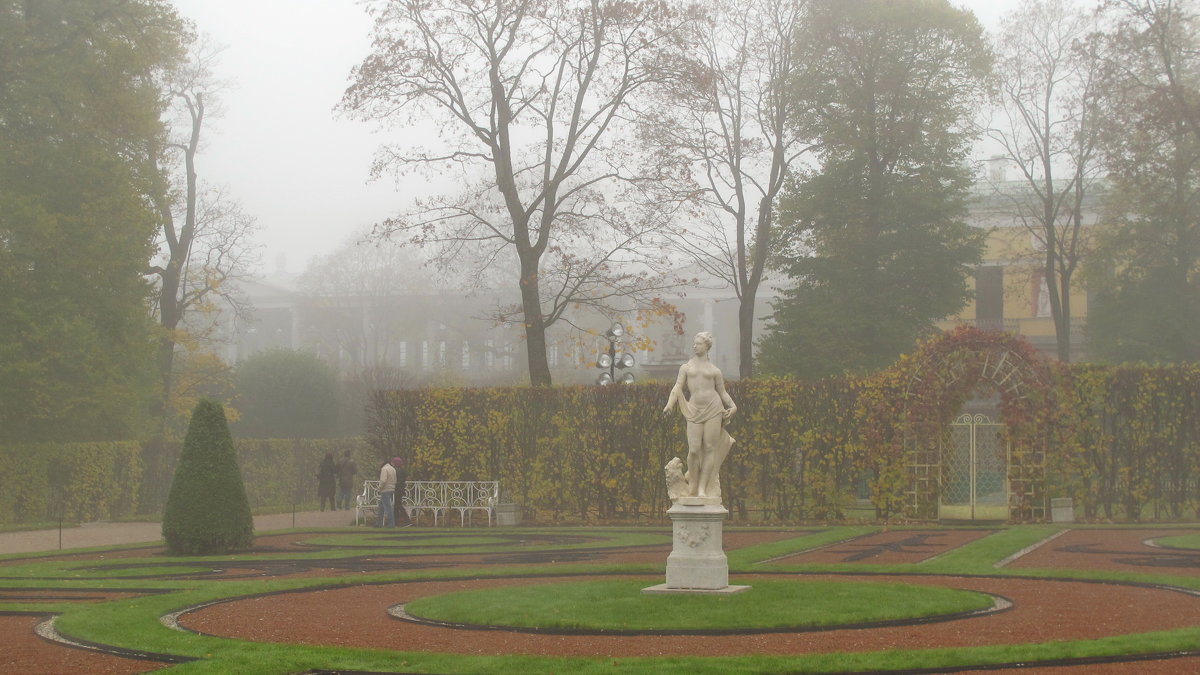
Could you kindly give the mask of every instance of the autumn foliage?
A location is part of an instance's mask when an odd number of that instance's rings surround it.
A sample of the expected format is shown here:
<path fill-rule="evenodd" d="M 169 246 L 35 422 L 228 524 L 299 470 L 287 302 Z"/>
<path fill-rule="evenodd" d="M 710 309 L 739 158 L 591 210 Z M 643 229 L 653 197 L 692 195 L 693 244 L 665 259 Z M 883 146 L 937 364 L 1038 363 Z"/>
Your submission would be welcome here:
<path fill-rule="evenodd" d="M 1077 516 L 1093 521 L 1191 518 L 1200 506 L 1200 365 L 1148 366 L 1050 365 L 1018 337 L 961 329 L 937 336 L 889 368 L 868 377 L 836 377 L 813 381 L 783 379 L 749 380 L 727 384 L 740 409 L 729 431 L 738 440 L 721 476 L 732 517 L 742 521 L 789 522 L 851 519 L 924 519 L 937 517 L 938 475 L 918 470 L 931 464 L 965 398 L 996 393 L 1010 448 L 1010 520 L 1044 520 L 1049 497 L 1073 497 Z M 672 457 L 686 455 L 684 424 L 679 415 L 661 416 L 669 385 L 651 383 L 617 387 L 434 389 L 375 392 L 370 410 L 368 439 L 255 439 L 237 441 L 237 457 L 252 508 L 315 504 L 314 468 L 325 452 L 352 451 L 361 469 L 396 454 L 409 458 L 409 479 L 497 479 L 505 498 L 521 505 L 529 516 L 547 522 L 660 522 L 667 507 L 662 467 Z M 71 521 L 122 517 L 161 509 L 179 451 L 178 445 L 126 443 L 0 445 L 0 523 L 63 518 Z"/>
<path fill-rule="evenodd" d="M 864 515 L 885 520 L 936 518 L 939 475 L 922 475 L 917 467 L 934 465 L 949 426 L 968 397 L 997 395 L 1009 448 L 1010 520 L 1044 520 L 1050 496 L 1075 496 L 1080 514 L 1098 518 L 1180 517 L 1198 505 L 1195 477 L 1200 466 L 1200 367 L 1054 367 L 1019 337 L 963 328 L 936 336 L 886 370 L 867 377 L 835 377 L 812 382 L 784 379 L 751 380 L 727 384 L 740 409 L 729 430 L 738 442 L 722 472 L 723 491 L 734 519 L 774 522 L 845 519 L 855 505 L 870 505 Z M 683 419 L 660 414 L 669 389 L 665 383 L 609 387 L 408 390 L 377 392 L 370 412 L 369 441 L 381 455 L 408 455 L 411 479 L 498 479 L 506 496 L 545 520 L 579 522 L 660 518 L 668 505 L 661 468 L 673 456 L 686 456 Z"/>

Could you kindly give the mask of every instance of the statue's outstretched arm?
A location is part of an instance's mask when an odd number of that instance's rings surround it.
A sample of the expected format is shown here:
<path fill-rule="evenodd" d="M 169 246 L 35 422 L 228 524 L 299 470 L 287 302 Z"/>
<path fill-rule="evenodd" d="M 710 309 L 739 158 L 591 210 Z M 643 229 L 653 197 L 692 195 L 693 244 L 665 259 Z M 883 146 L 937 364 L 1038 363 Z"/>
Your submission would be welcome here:
<path fill-rule="evenodd" d="M 718 370 L 715 379 L 715 388 L 719 395 L 723 403 L 725 409 L 723 413 L 723 419 L 726 420 L 730 419 L 737 409 L 737 407 L 731 397 L 726 390 L 722 374 Z"/>

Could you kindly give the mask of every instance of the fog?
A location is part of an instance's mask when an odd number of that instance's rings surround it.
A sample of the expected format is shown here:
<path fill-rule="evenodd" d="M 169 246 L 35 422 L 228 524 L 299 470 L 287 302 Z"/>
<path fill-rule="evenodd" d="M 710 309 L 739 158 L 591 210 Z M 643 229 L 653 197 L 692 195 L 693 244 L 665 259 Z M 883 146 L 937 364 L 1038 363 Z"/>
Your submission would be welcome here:
<path fill-rule="evenodd" d="M 291 273 L 301 272 L 312 256 L 328 252 L 375 223 L 404 209 L 431 186 L 416 178 L 398 186 L 389 176 L 372 182 L 368 171 L 377 146 L 402 140 L 405 130 L 380 131 L 370 124 L 348 119 L 334 112 L 353 68 L 369 52 L 371 21 L 361 4 L 344 0 L 247 0 L 237 3 L 208 0 L 174 0 L 181 14 L 195 22 L 197 29 L 223 48 L 216 65 L 216 75 L 230 82 L 230 88 L 220 94 L 222 114 L 208 122 L 197 166 L 201 182 L 223 186 L 259 223 L 258 241 L 262 246 L 262 273 L 274 272 L 282 264 Z M 974 11 L 986 28 L 994 26 L 1000 15 L 1018 6 L 1017 0 L 968 0 L 957 3 Z"/>

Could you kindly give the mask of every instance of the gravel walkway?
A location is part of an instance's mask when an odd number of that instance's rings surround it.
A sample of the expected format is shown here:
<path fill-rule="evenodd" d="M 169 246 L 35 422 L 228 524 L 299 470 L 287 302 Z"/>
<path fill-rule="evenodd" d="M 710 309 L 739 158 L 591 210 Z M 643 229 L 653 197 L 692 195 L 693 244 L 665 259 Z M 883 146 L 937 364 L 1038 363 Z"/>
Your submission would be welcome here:
<path fill-rule="evenodd" d="M 51 552 L 64 549 L 143 543 L 157 543 L 161 541 L 161 524 L 157 522 L 94 522 L 75 527 L 57 529 L 0 533 L 0 554 Z M 317 528 L 350 526 L 354 524 L 354 510 L 335 511 L 311 511 L 254 516 L 255 531 L 259 533 L 290 528 Z"/>

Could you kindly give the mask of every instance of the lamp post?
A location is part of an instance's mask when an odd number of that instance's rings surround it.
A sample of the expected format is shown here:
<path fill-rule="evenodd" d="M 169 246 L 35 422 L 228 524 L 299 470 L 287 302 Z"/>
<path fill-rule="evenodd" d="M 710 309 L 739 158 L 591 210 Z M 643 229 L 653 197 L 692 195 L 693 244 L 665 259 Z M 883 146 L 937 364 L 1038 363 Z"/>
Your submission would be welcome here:
<path fill-rule="evenodd" d="M 627 352 L 622 352 L 618 358 L 617 347 L 624 335 L 624 328 L 620 322 L 614 322 L 604 335 L 608 342 L 608 349 L 606 353 L 601 353 L 595 366 L 601 369 L 601 373 L 596 380 L 597 384 L 604 386 L 617 382 L 616 369 L 630 369 L 637 365 L 633 355 Z M 635 377 L 632 372 L 625 372 L 620 378 L 620 383 L 629 384 L 635 381 Z"/>

